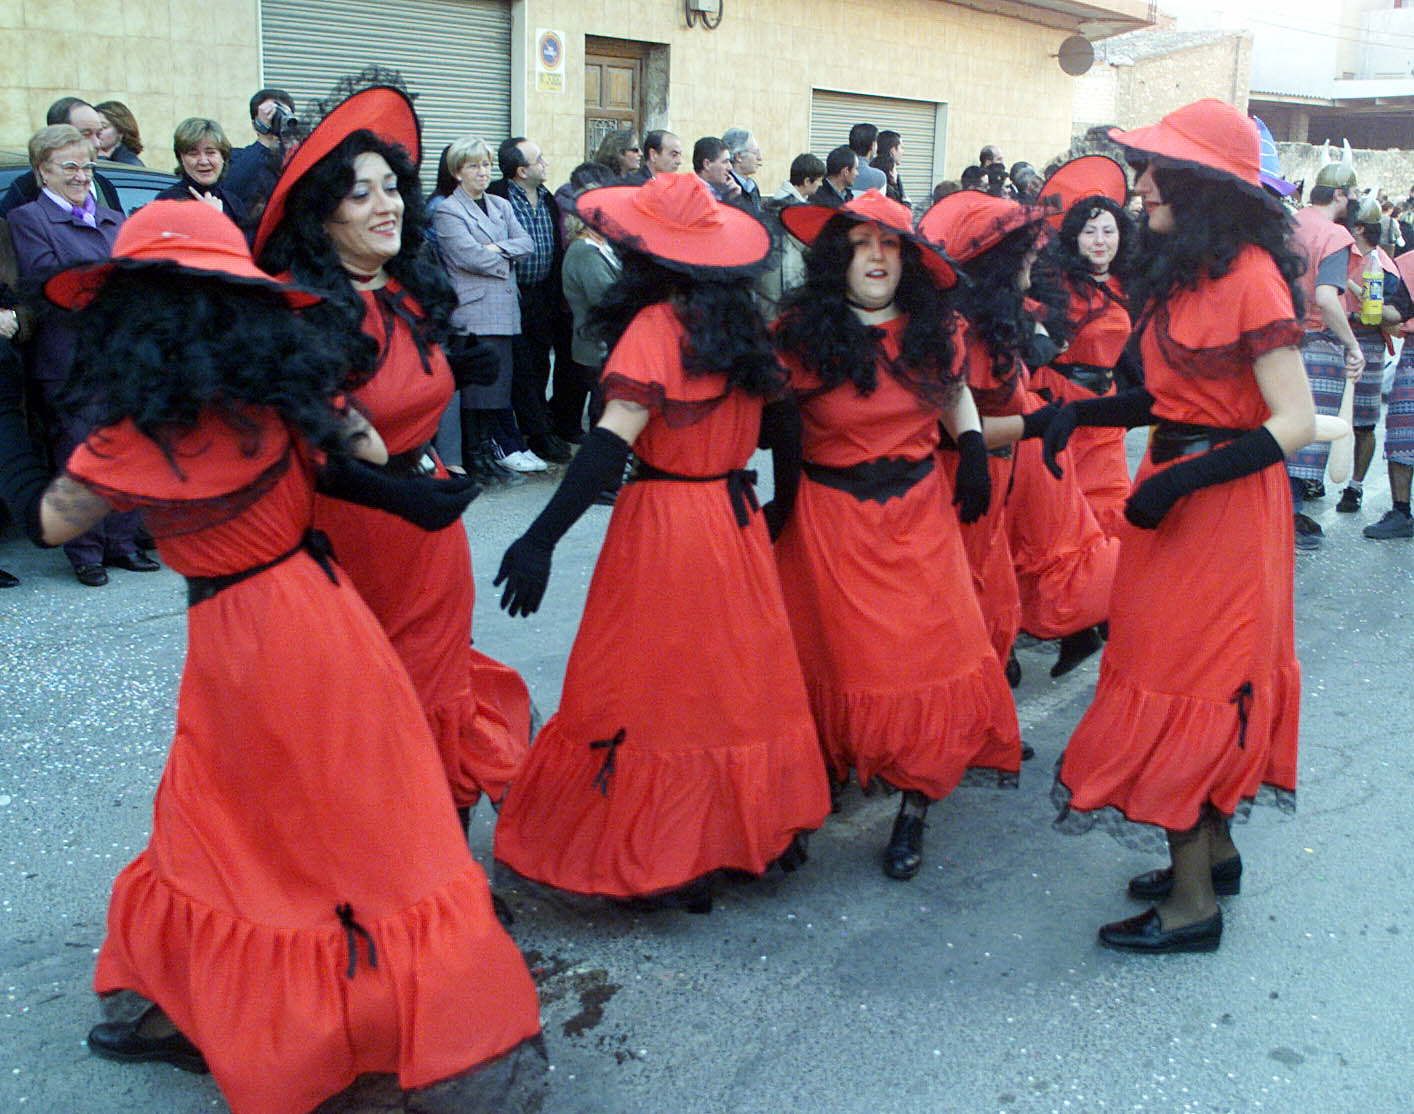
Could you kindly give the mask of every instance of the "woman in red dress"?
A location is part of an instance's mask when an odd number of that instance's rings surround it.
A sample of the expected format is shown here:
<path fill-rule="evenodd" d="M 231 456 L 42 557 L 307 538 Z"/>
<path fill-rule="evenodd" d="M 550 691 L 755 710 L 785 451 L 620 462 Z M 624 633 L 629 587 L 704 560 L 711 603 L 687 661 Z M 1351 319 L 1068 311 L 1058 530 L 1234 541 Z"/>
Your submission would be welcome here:
<path fill-rule="evenodd" d="M 1124 210 L 1128 182 L 1123 168 L 1106 156 L 1088 155 L 1068 162 L 1053 173 L 1042 190 L 1042 200 L 1057 202 L 1059 210 L 1049 218 L 1058 231 L 1048 247 L 1051 263 L 1061 275 L 1068 298 L 1068 345 L 1052 362 L 1033 371 L 1033 388 L 1046 390 L 1057 402 L 1079 401 L 1118 392 L 1118 379 L 1128 371 L 1120 365 L 1133 329 L 1122 283 L 1130 268 L 1136 234 L 1131 216 Z M 1102 529 L 1111 537 L 1118 535 L 1131 485 L 1122 429 L 1092 427 L 1077 431 L 1069 444 L 1074 474 Z"/>
<path fill-rule="evenodd" d="M 316 489 L 404 515 L 430 530 L 457 519 L 472 493 L 465 481 L 392 478 L 347 456 L 332 403 L 344 364 L 292 310 L 318 298 L 274 281 L 255 268 L 238 228 L 207 206 L 160 200 L 143 208 L 120 231 L 113 264 L 60 274 L 45 286 L 51 300 L 80 307 L 76 391 L 95 413 L 96 428 L 39 503 L 44 538 L 55 545 L 113 507 L 141 510 L 169 565 L 189 578 L 189 635 L 172 747 L 156 797 L 149 845 L 116 879 L 94 985 L 112 1006 L 119 990 L 140 996 L 141 1016 L 96 1025 L 88 1042 L 97 1055 L 126 1062 L 162 1060 L 192 1071 L 211 1071 L 235 1114 L 284 1114 L 311 1109 L 365 1072 L 397 1072 L 403 1087 L 422 1087 L 490 1060 L 538 1031 L 537 999 L 524 962 L 492 912 L 488 887 L 456 824 L 442 768 L 412 688 L 382 630 L 311 526 Z M 351 414 L 362 456 L 387 458 L 375 433 Z"/>
<path fill-rule="evenodd" d="M 1160 902 L 1138 917 L 1105 925 L 1098 934 L 1106 946 L 1142 952 L 1208 951 L 1218 947 L 1224 925 L 1215 895 L 1237 893 L 1242 870 L 1227 820 L 1267 788 L 1279 802 L 1294 804 L 1300 683 L 1294 648 L 1292 511 L 1282 458 L 1314 439 L 1314 412 L 1300 357 L 1299 261 L 1288 245 L 1285 213 L 1259 184 L 1259 139 L 1252 121 L 1222 101 L 1204 100 L 1177 110 L 1155 126 L 1110 135 L 1127 149 L 1147 217 L 1136 291 L 1145 388 L 1067 404 L 1045 434 L 1049 454 L 1078 426 L 1158 425 L 1126 506 L 1120 569 L 1096 698 L 1069 741 L 1056 781 L 1063 828 L 1085 828 L 1107 814 L 1166 829 L 1172 866 L 1131 880 L 1130 895 Z"/>
<path fill-rule="evenodd" d="M 1057 349 L 1039 320 L 1061 321 L 1063 336 L 1064 297 L 1058 289 L 1033 290 L 1033 269 L 1044 237 L 1046 210 L 974 191 L 963 191 L 943 198 L 920 220 L 920 232 L 944 245 L 972 282 L 958 303 L 969 323 L 967 365 L 989 446 L 997 453 L 997 469 L 1006 479 L 985 535 L 970 538 L 969 552 L 984 595 L 983 610 L 996 617 L 991 629 L 1006 638 L 1010 680 L 1019 681 L 1020 670 L 1010 649 L 1018 628 L 1007 620 L 1018 615 L 1020 626 L 1037 637 L 1062 639 L 1091 628 L 1105 618 L 1119 547 L 1102 532 L 1073 475 L 1051 476 L 1045 470 L 1035 438 L 1043 431 L 1053 409 L 1034 389 L 1029 366 L 1047 363 Z M 1073 660 L 1063 654 L 1051 674 L 1057 677 L 1093 651 L 1093 647 Z M 1014 568 L 1016 605 L 1001 565 L 1008 559 Z"/>
<path fill-rule="evenodd" d="M 507 582 L 501 603 L 512 615 L 533 613 L 543 597 L 555 543 L 601 492 L 621 477 L 631 444 L 637 460 L 634 474 L 618 495 L 567 668 L 561 705 L 539 733 L 523 772 L 510 791 L 497 824 L 495 858 L 528 878 L 573 892 L 628 898 L 669 894 L 693 912 L 711 910 L 710 875 L 725 868 L 759 875 L 776 859 L 793 868 L 802 858 L 803 834 L 819 827 L 830 809 L 828 787 L 766 530 L 745 468 L 763 424 L 763 407 L 784 383 L 750 293 L 750 280 L 769 250 L 769 233 L 753 217 L 717 203 L 695 175 L 663 175 L 642 186 L 602 187 L 578 198 L 577 214 L 622 251 L 625 272 L 598 313 L 611 350 L 600 383 L 606 406 L 544 512 L 506 552 L 496 583 Z"/>
<path fill-rule="evenodd" d="M 462 337 L 448 337 L 448 323 L 456 300 L 443 274 L 422 258 L 423 202 L 416 169 L 420 155 L 419 124 L 406 95 L 396 88 L 375 85 L 337 104 L 291 156 L 262 215 L 254 254 L 266 269 L 329 295 L 310 317 L 325 326 L 329 343 L 348 344 L 355 367 L 346 387 L 388 447 L 391 468 L 402 474 L 447 475 L 430 442 L 455 386 L 475 381 L 481 370 Z M 379 619 L 412 680 L 435 737 L 463 823 L 482 792 L 498 803 L 523 760 L 529 740 L 529 695 L 520 675 L 471 647 L 474 590 L 467 533 L 459 521 L 430 534 L 375 510 L 320 500 L 315 522 L 330 538 L 353 584 Z"/>
<path fill-rule="evenodd" d="M 943 292 L 957 282 L 951 266 L 936 250 L 913 235 L 909 209 L 871 190 L 836 210 L 801 205 L 781 215 L 791 233 L 809 245 L 805 283 L 785 300 L 775 337 L 803 418 L 803 484 L 775 548 L 781 580 L 817 726 L 835 784 L 843 784 L 852 769 L 862 787 L 877 778 L 904 793 L 883 862 L 886 875 L 911 879 L 921 867 L 924 818 L 931 803 L 950 794 L 970 768 L 987 768 L 1014 782 L 1020 763 L 1020 739 L 1013 701 L 978 605 L 957 525 L 984 515 L 991 491 L 980 420 L 962 376 L 957 318 Z M 935 463 L 941 424 L 957 448 L 959 467 L 951 496 Z"/>

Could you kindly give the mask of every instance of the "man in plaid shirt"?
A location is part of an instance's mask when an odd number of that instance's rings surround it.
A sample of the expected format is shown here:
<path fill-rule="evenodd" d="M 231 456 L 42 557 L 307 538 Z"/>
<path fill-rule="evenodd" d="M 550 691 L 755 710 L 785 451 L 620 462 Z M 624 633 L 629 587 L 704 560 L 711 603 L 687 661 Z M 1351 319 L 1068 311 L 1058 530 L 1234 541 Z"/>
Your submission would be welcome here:
<path fill-rule="evenodd" d="M 520 296 L 521 334 L 513 339 L 512 404 L 517 422 L 532 453 L 548 461 L 566 463 L 572 456 L 568 443 L 551 429 L 550 412 L 569 408 L 577 396 L 582 411 L 584 389 L 574 382 L 573 368 L 556 361 L 554 391 L 556 398 L 547 405 L 546 392 L 550 377 L 550 352 L 558 331 L 568 330 L 568 315 L 561 290 L 561 266 L 564 247 L 560 239 L 561 213 L 550 191 L 544 186 L 549 167 L 538 144 L 524 137 L 510 137 L 498 147 L 498 161 L 503 178 L 489 186 L 487 191 L 508 199 L 518 220 L 534 242 L 534 251 L 514 261 Z M 580 418 L 576 412 L 572 423 L 578 429 Z"/>

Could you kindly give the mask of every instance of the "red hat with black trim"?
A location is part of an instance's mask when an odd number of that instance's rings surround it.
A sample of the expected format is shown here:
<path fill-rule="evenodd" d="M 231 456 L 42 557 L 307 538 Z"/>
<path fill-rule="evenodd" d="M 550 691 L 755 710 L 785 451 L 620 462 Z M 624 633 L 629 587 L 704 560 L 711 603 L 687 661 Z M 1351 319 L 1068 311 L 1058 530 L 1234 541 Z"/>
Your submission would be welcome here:
<path fill-rule="evenodd" d="M 1047 219 L 1057 229 L 1072 207 L 1080 201 L 1094 197 L 1104 197 L 1123 208 L 1128 195 L 1128 180 L 1124 168 L 1111 157 L 1096 154 L 1082 156 L 1071 160 L 1055 170 L 1046 180 L 1040 191 L 1038 203 L 1054 210 Z"/>
<path fill-rule="evenodd" d="M 1252 120 L 1230 104 L 1213 98 L 1207 98 L 1174 110 L 1156 124 L 1128 131 L 1109 129 L 1109 138 L 1140 156 L 1129 160 L 1132 164 L 1144 157 L 1160 158 L 1178 167 L 1223 180 L 1255 196 L 1272 207 L 1280 208 L 1280 203 L 1261 187 L 1261 146 L 1259 133 Z"/>
<path fill-rule="evenodd" d="M 254 256 L 259 257 L 270 237 L 283 219 L 290 191 L 311 169 L 353 132 L 368 130 L 384 141 L 401 146 L 416 167 L 421 161 L 421 137 L 420 124 L 409 95 L 394 86 L 374 85 L 351 95 L 326 115 L 290 155 L 284 166 L 263 212 L 253 246 Z"/>
<path fill-rule="evenodd" d="M 771 240 L 769 230 L 750 213 L 717 201 L 704 181 L 694 174 L 662 174 L 641 185 L 606 186 L 584 192 L 573 202 L 579 218 L 614 243 L 645 254 L 668 268 L 690 273 L 701 269 L 749 274 L 759 271 L 769 255 Z"/>
<path fill-rule="evenodd" d="M 244 237 L 229 217 L 196 200 L 160 200 L 144 206 L 120 226 L 111 257 L 103 262 L 71 268 L 54 275 L 43 284 L 44 295 L 63 308 L 80 309 L 88 305 L 116 270 L 169 270 L 197 277 L 259 287 L 281 295 L 292 308 L 304 308 L 323 300 L 319 294 L 278 282 L 255 264 Z"/>
<path fill-rule="evenodd" d="M 966 264 L 994 247 L 1014 231 L 1044 221 L 1048 214 L 1046 209 L 995 196 L 978 190 L 964 190 L 947 195 L 932 205 L 919 222 L 919 232 L 929 240 L 942 246 L 954 261 Z"/>
<path fill-rule="evenodd" d="M 913 228 L 911 209 L 877 190 L 866 190 L 842 206 L 833 207 L 815 204 L 793 205 L 781 210 L 781 220 L 789 232 L 807 245 L 813 244 L 827 224 L 837 217 L 853 223 L 871 222 L 898 233 L 918 247 L 923 264 L 938 287 L 946 290 L 955 286 L 957 279 L 953 266 L 937 242 L 920 234 Z"/>

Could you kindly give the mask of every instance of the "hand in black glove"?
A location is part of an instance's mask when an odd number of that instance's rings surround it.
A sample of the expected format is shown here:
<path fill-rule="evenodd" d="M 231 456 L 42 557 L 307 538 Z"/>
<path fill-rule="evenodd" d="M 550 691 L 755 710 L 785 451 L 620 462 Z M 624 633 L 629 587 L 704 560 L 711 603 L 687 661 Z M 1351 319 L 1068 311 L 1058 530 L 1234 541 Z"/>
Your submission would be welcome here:
<path fill-rule="evenodd" d="M 1124 511 L 1125 518 L 1136 527 L 1152 530 L 1158 526 L 1177 500 L 1186 494 L 1174 481 L 1172 468 L 1151 476 L 1133 490 L 1126 501 Z"/>
<path fill-rule="evenodd" d="M 497 381 L 502 369 L 501 355 L 493 346 L 480 340 L 473 334 L 457 334 L 449 338 L 445 347 L 445 352 L 454 378 L 455 386 L 459 389 L 469 386 L 491 386 Z"/>
<path fill-rule="evenodd" d="M 959 465 L 956 479 L 953 503 L 959 507 L 959 520 L 964 524 L 974 523 L 987 513 L 991 498 L 991 482 L 986 447 L 981 433 L 975 430 L 967 430 L 957 437 L 959 456 Z"/>
<path fill-rule="evenodd" d="M 510 545 L 504 555 L 493 586 L 505 585 L 499 605 L 512 616 L 529 616 L 538 610 L 547 587 L 551 569 L 553 547 L 547 547 L 532 538 L 523 535 Z"/>
<path fill-rule="evenodd" d="M 331 454 L 315 478 L 317 490 L 330 497 L 391 513 L 429 532 L 443 529 L 455 522 L 481 490 L 471 477 L 454 475 L 444 478 L 423 475 L 397 476 L 364 461 L 342 454 Z"/>
<path fill-rule="evenodd" d="M 1055 417 L 1062 408 L 1059 403 L 1049 402 L 1044 406 L 1023 416 L 1023 427 L 1022 440 L 1032 439 L 1044 436 Z"/>
<path fill-rule="evenodd" d="M 1075 404 L 1071 403 L 1059 407 L 1049 421 L 1042 435 L 1043 439 L 1042 456 L 1046 468 L 1058 479 L 1062 477 L 1063 471 L 1057 459 L 1067 446 L 1070 437 L 1078 426 L 1079 422 Z"/>

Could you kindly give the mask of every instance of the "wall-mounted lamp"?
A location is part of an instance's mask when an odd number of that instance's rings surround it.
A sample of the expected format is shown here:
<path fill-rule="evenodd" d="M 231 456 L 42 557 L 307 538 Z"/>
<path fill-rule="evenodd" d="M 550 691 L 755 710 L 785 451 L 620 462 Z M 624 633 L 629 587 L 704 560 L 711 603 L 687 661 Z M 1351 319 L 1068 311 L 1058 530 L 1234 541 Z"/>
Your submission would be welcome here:
<path fill-rule="evenodd" d="M 684 0 L 686 21 L 689 28 L 696 26 L 699 20 L 704 27 L 709 30 L 715 30 L 720 24 L 722 19 L 725 0 Z"/>

